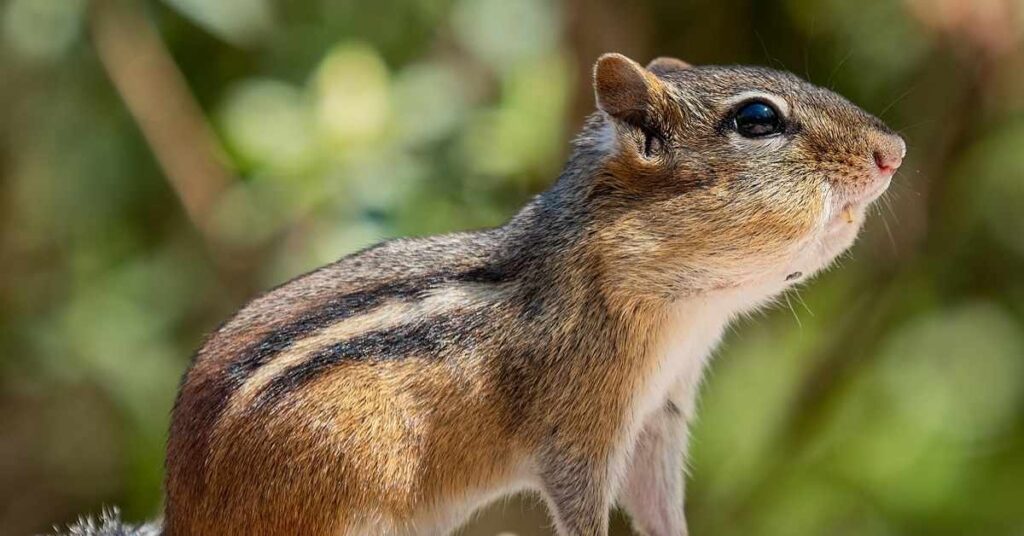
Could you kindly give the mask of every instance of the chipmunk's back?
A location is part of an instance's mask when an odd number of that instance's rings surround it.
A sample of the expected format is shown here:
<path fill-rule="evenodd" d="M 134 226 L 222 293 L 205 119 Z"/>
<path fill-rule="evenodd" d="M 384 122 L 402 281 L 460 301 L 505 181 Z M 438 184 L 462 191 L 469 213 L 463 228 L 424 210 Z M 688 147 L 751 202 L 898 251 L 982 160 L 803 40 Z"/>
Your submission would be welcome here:
<path fill-rule="evenodd" d="M 498 345 L 508 296 L 517 274 L 492 272 L 488 263 L 498 254 L 488 232 L 389 242 L 287 283 L 252 302 L 213 335 L 201 349 L 185 379 L 174 414 L 168 454 L 168 534 L 224 533 L 225 527 L 260 527 L 263 534 L 322 534 L 339 530 L 338 523 L 356 525 L 375 522 L 372 516 L 408 518 L 449 491 L 485 487 L 504 478 L 515 451 L 500 406 L 487 399 L 496 390 L 478 370 L 483 347 Z M 359 512 L 364 519 L 342 519 L 336 512 Z"/>

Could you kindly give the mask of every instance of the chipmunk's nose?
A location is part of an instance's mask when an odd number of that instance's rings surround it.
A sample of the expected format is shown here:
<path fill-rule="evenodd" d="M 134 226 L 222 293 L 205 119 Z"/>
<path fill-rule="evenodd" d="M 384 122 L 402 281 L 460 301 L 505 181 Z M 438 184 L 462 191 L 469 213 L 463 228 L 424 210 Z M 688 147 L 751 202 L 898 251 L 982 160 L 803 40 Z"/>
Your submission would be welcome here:
<path fill-rule="evenodd" d="M 881 173 L 889 175 L 894 174 L 901 164 L 906 152 L 906 145 L 903 139 L 899 135 L 884 133 L 879 133 L 875 142 L 875 147 L 873 155 L 876 166 Z"/>

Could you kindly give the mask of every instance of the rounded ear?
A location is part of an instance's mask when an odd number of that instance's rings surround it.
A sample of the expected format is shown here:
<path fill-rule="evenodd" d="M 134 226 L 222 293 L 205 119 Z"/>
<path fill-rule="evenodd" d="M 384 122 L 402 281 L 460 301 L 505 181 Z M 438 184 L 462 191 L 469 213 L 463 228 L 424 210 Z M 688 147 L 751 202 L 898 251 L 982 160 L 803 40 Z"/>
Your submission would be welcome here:
<path fill-rule="evenodd" d="M 691 67 L 691 64 L 676 58 L 663 56 L 653 59 L 646 67 L 648 70 L 657 74 L 663 74 L 686 69 Z"/>
<path fill-rule="evenodd" d="M 644 118 L 664 97 L 665 87 L 659 79 L 637 63 L 623 55 L 615 53 L 607 53 L 599 58 L 594 69 L 594 87 L 598 107 L 611 116 L 629 122 L 644 122 Z"/>

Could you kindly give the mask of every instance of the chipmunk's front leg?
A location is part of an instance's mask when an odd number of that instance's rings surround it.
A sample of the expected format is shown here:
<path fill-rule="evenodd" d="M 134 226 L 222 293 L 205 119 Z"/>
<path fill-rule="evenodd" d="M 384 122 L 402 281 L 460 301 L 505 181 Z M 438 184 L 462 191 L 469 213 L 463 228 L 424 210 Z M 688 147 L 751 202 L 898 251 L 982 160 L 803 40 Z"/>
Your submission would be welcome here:
<path fill-rule="evenodd" d="M 647 536 L 686 536 L 687 532 L 684 510 L 684 497 L 685 479 L 684 468 L 687 443 L 687 423 L 693 407 L 693 393 L 681 388 L 668 398 L 664 406 L 648 417 L 631 455 L 625 479 L 619 492 L 618 501 L 632 519 L 635 530 Z"/>
<path fill-rule="evenodd" d="M 608 531 L 610 500 L 606 464 L 567 450 L 560 450 L 543 456 L 540 464 L 541 468 L 540 476 L 544 492 L 560 536 L 606 536 Z"/>

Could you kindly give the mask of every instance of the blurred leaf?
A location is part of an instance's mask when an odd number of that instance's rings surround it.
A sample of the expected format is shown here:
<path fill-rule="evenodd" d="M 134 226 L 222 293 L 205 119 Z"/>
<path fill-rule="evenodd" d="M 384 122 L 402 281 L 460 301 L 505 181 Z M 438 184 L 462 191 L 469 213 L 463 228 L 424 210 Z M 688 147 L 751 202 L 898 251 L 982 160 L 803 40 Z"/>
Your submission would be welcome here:
<path fill-rule="evenodd" d="M 559 20 L 554 4 L 548 0 L 460 0 L 453 13 L 453 28 L 460 40 L 482 63 L 499 72 L 518 67 L 520 63 L 536 61 L 557 48 Z"/>
<path fill-rule="evenodd" d="M 163 0 L 167 4 L 221 39 L 236 45 L 246 45 L 254 42 L 269 33 L 273 26 L 273 18 L 270 3 L 266 0 Z"/>
<path fill-rule="evenodd" d="M 314 81 L 318 122 L 332 150 L 345 151 L 352 145 L 365 144 L 377 139 L 384 133 L 390 115 L 388 70 L 381 59 L 373 49 L 364 44 L 340 44 L 326 55 L 318 68 Z"/>
<path fill-rule="evenodd" d="M 3 31 L 7 44 L 27 59 L 40 61 L 58 59 L 76 40 L 80 33 L 87 0 L 9 0 L 3 8 Z"/>
<path fill-rule="evenodd" d="M 464 157 L 475 171 L 499 180 L 508 175 L 522 173 L 550 160 L 552 156 L 561 153 L 561 125 L 566 112 L 568 92 L 570 88 L 565 61 L 556 55 L 531 63 L 525 63 L 507 72 L 502 87 L 502 97 L 497 107 L 480 113 L 472 120 L 462 137 Z"/>
<path fill-rule="evenodd" d="M 417 145 L 439 140 L 448 135 L 460 125 L 468 110 L 468 97 L 459 74 L 450 65 L 425 63 L 412 65 L 402 70 L 396 77 L 392 91 L 392 104 L 397 137 L 405 144 Z"/>
<path fill-rule="evenodd" d="M 228 92 L 221 107 L 220 118 L 229 145 L 237 153 L 244 167 L 252 166 L 284 173 L 294 173 L 310 165 L 316 156 L 317 144 L 313 115 L 308 101 L 300 89 L 276 80 L 255 79 L 239 83 Z"/>

